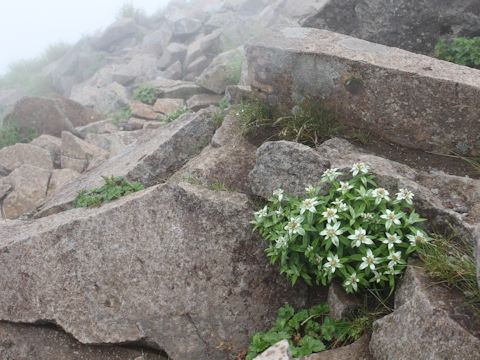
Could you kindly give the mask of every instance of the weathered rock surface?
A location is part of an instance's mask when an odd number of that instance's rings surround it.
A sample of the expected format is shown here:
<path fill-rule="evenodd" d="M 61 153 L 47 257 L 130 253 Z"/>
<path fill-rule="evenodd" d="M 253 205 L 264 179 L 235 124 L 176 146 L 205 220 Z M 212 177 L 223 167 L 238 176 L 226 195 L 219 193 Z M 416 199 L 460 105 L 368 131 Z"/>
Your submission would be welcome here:
<path fill-rule="evenodd" d="M 276 316 L 275 312 L 285 301 L 296 307 L 304 306 L 305 288 L 291 286 L 267 261 L 262 244 L 251 231 L 250 220 L 252 209 L 245 195 L 212 191 L 186 184 L 175 186 L 162 184 L 94 209 L 78 209 L 24 223 L 17 222 L 0 227 L 0 280 L 3 286 L 0 302 L 0 319 L 12 322 L 33 323 L 37 321 L 54 322 L 84 344 L 143 342 L 164 350 L 174 359 L 224 359 L 237 354 L 248 345 L 251 334 L 269 327 Z"/>
<path fill-rule="evenodd" d="M 305 194 L 305 186 L 310 185 L 317 186 L 325 170 L 329 169 L 330 163 L 321 156 L 314 150 L 304 145 L 296 143 L 284 141 L 278 141 L 274 142 L 267 142 L 258 148 L 256 155 L 255 167 L 249 175 L 252 193 L 265 198 L 270 198 L 274 190 L 281 188 L 287 193 L 293 196 Z"/>
<path fill-rule="evenodd" d="M 347 0 L 322 1 L 323 6 L 315 12 L 310 12 L 309 17 L 302 22 L 303 26 L 325 29 L 353 36 L 370 41 L 418 53 L 431 54 L 438 40 L 465 37 L 470 38 L 478 35 L 480 28 L 480 9 L 476 0 L 455 0 L 449 3 L 439 0 L 431 1 L 427 3 L 401 0 L 392 5 L 391 1 L 381 0 L 361 0 L 354 3 Z"/>
<path fill-rule="evenodd" d="M 36 138 L 31 141 L 29 145 L 37 146 L 46 150 L 50 152 L 51 158 L 53 162 L 53 168 L 59 168 L 60 166 L 61 142 L 60 138 L 45 134 L 43 134 Z"/>
<path fill-rule="evenodd" d="M 25 164 L 31 165 L 46 169 L 53 169 L 53 164 L 50 152 L 46 150 L 30 144 L 17 143 L 17 144 L 0 149 L 0 163 L 5 170 L 6 171 L 10 172 L 19 167 Z"/>
<path fill-rule="evenodd" d="M 347 294 L 342 286 L 338 283 L 332 282 L 329 287 L 328 295 L 329 315 L 335 320 L 348 319 L 349 315 L 357 308 L 361 305 L 355 297 L 351 294 Z"/>
<path fill-rule="evenodd" d="M 75 132 L 75 127 L 85 125 L 91 122 L 100 120 L 104 117 L 92 109 L 86 108 L 77 102 L 59 97 L 52 98 L 32 97 L 25 97 L 16 103 L 14 108 L 10 114 L 3 120 L 7 123 L 19 123 L 23 129 L 30 128 L 35 129 L 38 135 L 47 134 L 59 137 L 62 131 L 66 131 Z"/>
<path fill-rule="evenodd" d="M 35 210 L 38 202 L 42 199 L 46 197 L 51 171 L 46 169 L 26 164 L 17 168 L 7 177 L 3 179 L 3 182 L 10 185 L 13 189 L 6 197 L 3 202 L 3 212 L 7 218 L 12 219 L 16 218 L 28 212 Z"/>
<path fill-rule="evenodd" d="M 299 360 L 372 360 L 374 359 L 369 350 L 370 335 L 364 335 L 352 344 L 334 349 L 312 354 L 310 355 L 299 358 Z"/>
<path fill-rule="evenodd" d="M 162 56 L 158 61 L 158 67 L 164 69 L 177 61 L 183 62 L 188 48 L 184 45 L 179 43 L 170 43 L 165 50 L 164 54 Z"/>
<path fill-rule="evenodd" d="M 163 99 L 157 99 L 155 103 L 153 108 L 155 112 L 158 112 L 167 115 L 184 106 L 185 102 L 183 99 L 182 99 L 161 98 Z"/>
<path fill-rule="evenodd" d="M 205 108 L 211 105 L 218 105 L 221 100 L 223 97 L 223 95 L 203 94 L 198 94 L 191 97 L 191 98 L 187 100 L 187 106 L 188 108 L 194 110 L 192 111 L 197 111 L 203 108 Z"/>
<path fill-rule="evenodd" d="M 104 87 L 98 87 L 86 84 L 80 84 L 73 87 L 72 90 L 71 99 L 77 101 L 86 107 L 90 107 L 103 114 L 107 114 L 114 113 L 125 108 L 125 107 L 129 105 L 129 97 L 127 89 L 123 86 L 115 82 L 114 82 Z"/>
<path fill-rule="evenodd" d="M 293 360 L 292 356 L 288 341 L 289 340 L 283 340 L 273 345 L 266 350 L 260 355 L 254 358 L 256 360 Z"/>
<path fill-rule="evenodd" d="M 78 177 L 80 173 L 74 170 L 67 168 L 63 169 L 56 169 L 52 171 L 49 183 L 48 184 L 48 190 L 47 194 L 49 195 L 53 193 L 59 189 L 64 185 L 72 181 Z"/>
<path fill-rule="evenodd" d="M 165 179 L 184 164 L 188 158 L 200 150 L 209 143 L 214 131 L 214 126 L 208 111 L 203 111 L 196 113 L 188 113 L 167 125 L 151 132 L 150 136 L 144 139 L 140 139 L 126 148 L 122 152 L 111 158 L 96 168 L 83 174 L 76 181 L 65 186 L 52 196 L 46 199 L 37 216 L 45 216 L 68 209 L 71 205 L 79 190 L 101 186 L 104 182 L 101 176 L 123 176 L 130 182 L 137 181 L 146 186 Z"/>
<path fill-rule="evenodd" d="M 114 133 L 118 131 L 119 130 L 118 126 L 114 124 L 112 119 L 108 118 L 110 119 L 107 119 L 96 122 L 91 123 L 82 127 L 77 127 L 76 130 L 82 137 L 86 137 L 89 133 L 97 134 L 110 133 Z"/>
<path fill-rule="evenodd" d="M 133 116 L 145 119 L 154 120 L 157 118 L 158 114 L 154 111 L 153 106 L 146 104 L 143 103 L 139 101 L 132 101 L 131 106 L 131 111 Z"/>
<path fill-rule="evenodd" d="M 134 131 L 120 131 L 113 133 L 95 134 L 91 133 L 86 136 L 85 141 L 96 146 L 105 150 L 109 153 L 109 156 L 113 156 L 118 154 L 126 147 L 131 144 L 136 142 L 140 138 L 146 136 L 145 132 L 136 130 L 138 131 L 132 130 Z M 153 122 L 157 124 L 164 125 L 157 121 Z M 145 122 L 144 126 L 149 123 Z"/>
<path fill-rule="evenodd" d="M 107 50 L 113 44 L 135 34 L 137 30 L 137 26 L 135 20 L 131 18 L 123 18 L 110 25 L 95 41 L 95 46 L 99 49 Z"/>
<path fill-rule="evenodd" d="M 406 147 L 441 152 L 450 149 L 466 154 L 480 154 L 480 132 L 471 129 L 480 129 L 480 108 L 476 106 L 480 91 L 480 71 L 401 50 L 322 30 L 305 28 L 284 28 L 278 31 L 266 31 L 246 46 L 249 85 L 271 105 L 291 108 L 301 96 L 325 96 L 336 105 L 337 115 L 347 123 L 370 131 L 388 140 Z"/>
<path fill-rule="evenodd" d="M 400 285 L 395 294 L 395 311 L 381 319 L 374 322 L 372 337 L 369 348 L 376 360 L 391 359 L 393 355 L 397 360 L 410 359 L 454 359 L 463 360 L 478 359 L 480 344 L 480 334 L 474 335 L 467 330 L 466 324 L 472 321 L 473 314 L 465 314 L 464 299 L 452 290 L 448 290 L 438 285 L 433 286 L 418 263 L 410 263 Z"/>
<path fill-rule="evenodd" d="M 207 147 L 197 156 L 191 160 L 181 169 L 175 174 L 171 180 L 177 182 L 182 180 L 202 183 L 206 186 L 215 186 L 229 190 L 233 190 L 248 194 L 251 194 L 248 178 L 249 172 L 253 169 L 254 163 L 254 156 L 256 148 L 245 140 L 241 133 L 237 119 L 231 115 L 227 115 L 224 120 L 222 125 L 215 133 L 212 139 L 211 145 Z"/>
<path fill-rule="evenodd" d="M 95 159 L 99 158 L 103 160 L 108 159 L 108 152 L 79 138 L 68 132 L 65 130 L 62 134 L 61 157 L 61 165 L 63 169 L 68 168 L 76 171 L 80 173 L 87 169 L 90 163 Z"/>
<path fill-rule="evenodd" d="M 155 87 L 159 89 L 163 93 L 163 97 L 168 98 L 181 98 L 185 100 L 196 94 L 206 92 L 201 87 L 191 82 L 187 82 L 178 80 L 162 79 L 158 79 L 151 81 L 147 84 Z"/>
<path fill-rule="evenodd" d="M 0 357 L 5 360 L 57 359 L 68 360 L 129 360 L 138 359 L 165 360 L 166 358 L 144 349 L 140 350 L 129 349 L 121 346 L 99 346 L 85 345 L 80 343 L 67 334 L 58 330 L 46 327 L 0 322 Z"/>

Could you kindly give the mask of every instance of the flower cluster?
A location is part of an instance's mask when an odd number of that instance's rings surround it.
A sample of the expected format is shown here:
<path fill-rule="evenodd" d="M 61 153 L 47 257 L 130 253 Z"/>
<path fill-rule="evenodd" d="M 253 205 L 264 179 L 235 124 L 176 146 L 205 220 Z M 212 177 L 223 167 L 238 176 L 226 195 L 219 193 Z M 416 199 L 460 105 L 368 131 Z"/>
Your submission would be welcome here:
<path fill-rule="evenodd" d="M 280 259 L 282 272 L 294 283 L 300 276 L 310 285 L 313 279 L 325 285 L 335 278 L 340 278 L 347 292 L 356 292 L 360 288 L 379 287 L 383 288 L 389 285 L 393 289 L 395 282 L 395 276 L 401 274 L 406 264 L 407 256 L 416 249 L 418 244 L 429 240 L 425 233 L 415 224 L 425 220 L 420 218 L 413 208 L 413 193 L 407 189 L 401 189 L 394 195 L 384 188 L 377 186 L 367 164 L 355 163 L 350 170 L 352 177 L 347 181 L 341 172 L 335 168 L 326 170 L 317 186 L 308 185 L 305 190 L 308 197 L 299 199 L 286 194 L 280 189 L 275 191 L 267 206 L 255 213 L 255 227 L 270 244 L 266 251 L 273 264 Z"/>

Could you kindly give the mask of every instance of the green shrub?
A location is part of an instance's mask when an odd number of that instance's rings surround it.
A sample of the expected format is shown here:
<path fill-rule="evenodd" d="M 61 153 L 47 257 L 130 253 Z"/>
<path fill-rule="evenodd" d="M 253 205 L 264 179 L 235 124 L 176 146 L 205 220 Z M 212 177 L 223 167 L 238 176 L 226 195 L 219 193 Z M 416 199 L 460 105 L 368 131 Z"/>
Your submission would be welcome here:
<path fill-rule="evenodd" d="M 184 106 L 180 108 L 169 114 L 159 118 L 159 120 L 165 122 L 165 123 L 169 123 L 175 120 L 185 113 L 192 112 L 187 106 Z"/>
<path fill-rule="evenodd" d="M 435 47 L 434 56 L 439 59 L 474 68 L 480 69 L 480 37 L 476 37 L 471 39 L 463 38 L 456 38 L 452 40 L 449 45 L 445 40 L 440 40 Z"/>
<path fill-rule="evenodd" d="M 369 166 L 363 163 L 355 163 L 351 170 L 353 177 L 347 181 L 336 181 L 342 174 L 335 169 L 326 170 L 322 177 L 320 186 L 307 186 L 308 198 L 296 198 L 283 194 L 283 190 L 276 190 L 268 205 L 255 213 L 254 227 L 268 243 L 267 254 L 273 263 L 280 260 L 280 272 L 285 274 L 294 284 L 300 276 L 310 286 L 314 280 L 325 285 L 335 278 L 339 278 L 347 292 L 356 292 L 360 289 L 373 289 L 380 291 L 390 287 L 390 295 L 394 289 L 396 276 L 400 275 L 406 266 L 407 255 L 416 250 L 418 244 L 429 240 L 426 234 L 414 224 L 425 220 L 419 217 L 412 205 L 413 192 L 401 188 L 393 200 L 388 191 L 377 186 L 372 175 L 368 174 Z"/>
<path fill-rule="evenodd" d="M 0 128 L 0 149 L 9 146 L 13 145 L 17 143 L 28 143 L 34 139 L 37 135 L 35 129 L 29 128 L 25 130 L 21 128 L 21 126 L 17 123 L 6 124 L 3 128 Z"/>
<path fill-rule="evenodd" d="M 292 354 L 294 358 L 308 355 L 317 352 L 332 348 L 336 346 L 352 342 L 360 337 L 362 333 L 358 328 L 358 322 L 346 321 L 336 321 L 328 316 L 329 308 L 327 303 L 323 303 L 309 309 L 305 309 L 295 313 L 293 308 L 287 304 L 278 310 L 278 319 L 269 331 L 256 333 L 252 336 L 249 351 L 246 356 L 246 360 L 251 360 L 269 347 L 282 340 L 288 340 Z"/>
<path fill-rule="evenodd" d="M 236 53 L 233 57 L 227 60 L 225 64 L 226 68 L 224 75 L 225 79 L 227 79 L 229 84 L 233 85 L 237 85 L 239 83 L 241 76 L 242 66 L 245 59 L 244 55 L 240 53 Z"/>
<path fill-rule="evenodd" d="M 153 105 L 161 94 L 160 90 L 152 86 L 142 86 L 133 92 L 133 100 L 137 100 L 149 105 Z"/>
<path fill-rule="evenodd" d="M 274 122 L 274 117 L 273 113 L 264 103 L 257 99 L 251 99 L 245 102 L 244 102 L 236 107 L 236 115 L 240 122 L 241 130 L 243 135 L 248 135 L 257 131 L 258 129 L 263 128 L 272 127 Z"/>
<path fill-rule="evenodd" d="M 130 107 L 126 106 L 128 107 L 123 108 L 120 112 L 113 114 L 112 114 L 109 116 L 113 119 L 113 123 L 116 125 L 117 125 L 121 122 L 123 122 L 127 121 L 132 117 L 132 113 Z"/>
<path fill-rule="evenodd" d="M 79 191 L 74 201 L 74 207 L 77 208 L 96 207 L 114 200 L 145 188 L 139 183 L 135 182 L 131 184 L 125 181 L 122 176 L 112 177 L 101 176 L 105 180 L 105 183 L 102 187 Z"/>
<path fill-rule="evenodd" d="M 131 18 L 135 19 L 137 23 L 142 23 L 147 17 L 147 16 L 144 10 L 139 8 L 135 8 L 132 3 L 124 3 L 118 11 L 116 17 L 117 20 L 125 18 Z"/>

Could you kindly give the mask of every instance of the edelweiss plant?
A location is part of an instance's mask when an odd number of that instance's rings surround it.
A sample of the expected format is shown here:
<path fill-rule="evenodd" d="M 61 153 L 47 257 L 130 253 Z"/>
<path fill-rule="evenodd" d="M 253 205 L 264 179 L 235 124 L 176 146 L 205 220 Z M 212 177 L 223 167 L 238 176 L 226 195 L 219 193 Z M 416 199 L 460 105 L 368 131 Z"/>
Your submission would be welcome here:
<path fill-rule="evenodd" d="M 414 194 L 407 189 L 400 189 L 392 199 L 388 190 L 377 186 L 367 164 L 355 163 L 350 170 L 352 176 L 350 180 L 341 181 L 337 180 L 343 174 L 336 169 L 329 169 L 323 174 L 319 187 L 310 185 L 306 188 L 307 198 L 298 198 L 289 196 L 280 189 L 273 192 L 273 197 L 269 199 L 269 204 L 255 213 L 254 227 L 270 245 L 266 250 L 272 264 L 280 260 L 281 270 L 294 284 L 300 276 L 311 286 L 313 278 L 318 283 L 325 285 L 335 278 L 340 278 L 347 292 L 356 292 L 361 288 L 383 288 L 389 285 L 392 292 L 395 284 L 395 276 L 401 274 L 406 264 L 407 255 L 416 250 L 417 245 L 429 240 L 425 233 L 414 224 L 423 221 L 414 210 L 412 201 Z"/>

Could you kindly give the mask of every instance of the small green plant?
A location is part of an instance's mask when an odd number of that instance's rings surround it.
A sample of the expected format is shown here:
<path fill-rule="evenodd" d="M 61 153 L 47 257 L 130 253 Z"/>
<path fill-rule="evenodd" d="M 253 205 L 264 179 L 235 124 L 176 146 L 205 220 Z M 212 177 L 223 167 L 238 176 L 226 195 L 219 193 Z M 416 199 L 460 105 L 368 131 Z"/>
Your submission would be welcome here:
<path fill-rule="evenodd" d="M 17 143 L 28 143 L 34 139 L 37 135 L 35 129 L 31 128 L 26 129 L 22 129 L 20 125 L 16 122 L 7 124 L 2 128 L 0 128 L 0 149 L 9 146 L 13 145 Z"/>
<path fill-rule="evenodd" d="M 480 37 L 475 37 L 471 39 L 463 38 L 455 38 L 449 44 L 444 40 L 440 40 L 435 47 L 434 56 L 439 59 L 474 68 L 480 69 Z"/>
<path fill-rule="evenodd" d="M 478 317 L 480 317 L 480 291 L 478 285 L 476 270 L 476 265 L 473 247 L 466 242 L 455 238 L 452 236 L 445 236 L 434 234 L 430 242 L 421 244 L 417 249 L 417 253 L 420 259 L 424 264 L 427 274 L 436 280 L 436 282 L 451 288 L 457 289 L 464 295 L 467 300 L 467 304 L 473 307 Z"/>
<path fill-rule="evenodd" d="M 97 207 L 103 204 L 140 190 L 145 189 L 140 183 L 136 182 L 130 184 L 124 180 L 122 176 L 113 177 L 102 176 L 105 182 L 105 183 L 102 187 L 79 191 L 74 201 L 74 208 L 78 208 Z"/>
<path fill-rule="evenodd" d="M 264 103 L 257 99 L 251 99 L 235 107 L 236 112 L 235 113 L 238 119 L 240 120 L 242 133 L 244 136 L 248 135 L 253 132 L 257 131 L 259 128 L 272 127 L 274 122 L 273 117 L 273 113 Z"/>
<path fill-rule="evenodd" d="M 361 336 L 366 326 L 358 321 L 334 321 L 328 314 L 329 308 L 327 303 L 323 303 L 309 309 L 305 309 L 295 313 L 293 308 L 287 304 L 278 310 L 278 319 L 269 331 L 256 333 L 252 336 L 249 351 L 246 356 L 246 360 L 251 360 L 269 347 L 282 340 L 288 340 L 292 354 L 294 358 L 308 355 L 313 353 L 318 352 L 355 341 Z M 359 321 L 366 322 L 363 318 Z"/>
<path fill-rule="evenodd" d="M 244 55 L 240 53 L 236 53 L 234 56 L 227 60 L 225 64 L 226 68 L 224 75 L 225 80 L 227 80 L 229 84 L 233 85 L 237 85 L 239 83 L 241 76 L 242 66 L 245 59 Z"/>
<path fill-rule="evenodd" d="M 132 116 L 131 110 L 128 106 L 124 108 L 118 113 L 109 115 L 111 116 L 109 117 L 112 118 L 114 124 L 118 126 L 119 123 L 122 122 L 128 121 Z"/>
<path fill-rule="evenodd" d="M 192 112 L 192 110 L 188 109 L 188 107 L 184 105 L 183 107 L 179 108 L 173 112 L 169 114 L 159 118 L 159 120 L 165 122 L 165 123 L 169 123 L 175 120 L 185 113 Z"/>
<path fill-rule="evenodd" d="M 219 104 L 220 110 L 224 111 L 225 110 L 229 107 L 229 104 L 226 96 L 225 96 L 220 100 Z"/>
<path fill-rule="evenodd" d="M 417 249 L 417 245 L 429 240 L 426 234 L 414 224 L 423 221 L 414 210 L 412 201 L 414 194 L 406 189 L 399 189 L 395 199 L 391 199 L 388 190 L 377 186 L 374 180 L 375 176 L 368 174 L 369 166 L 363 163 L 355 163 L 351 169 L 352 177 L 347 181 L 337 181 L 338 176 L 344 175 L 336 169 L 329 169 L 323 174 L 319 187 L 307 186 L 308 198 L 295 198 L 283 193 L 281 189 L 276 190 L 266 206 L 255 213 L 254 227 L 269 244 L 266 250 L 272 264 L 280 260 L 280 272 L 285 274 L 294 284 L 300 276 L 310 286 L 314 280 L 325 285 L 335 278 L 339 278 L 347 292 L 356 292 L 360 289 L 373 289 L 378 292 L 390 287 L 390 295 L 394 289 L 396 276 L 400 275 L 406 266 L 407 256 Z"/>
<path fill-rule="evenodd" d="M 141 87 L 134 91 L 132 98 L 135 100 L 137 100 L 149 105 L 153 105 L 161 94 L 161 91 L 153 86 L 141 86 Z"/>

